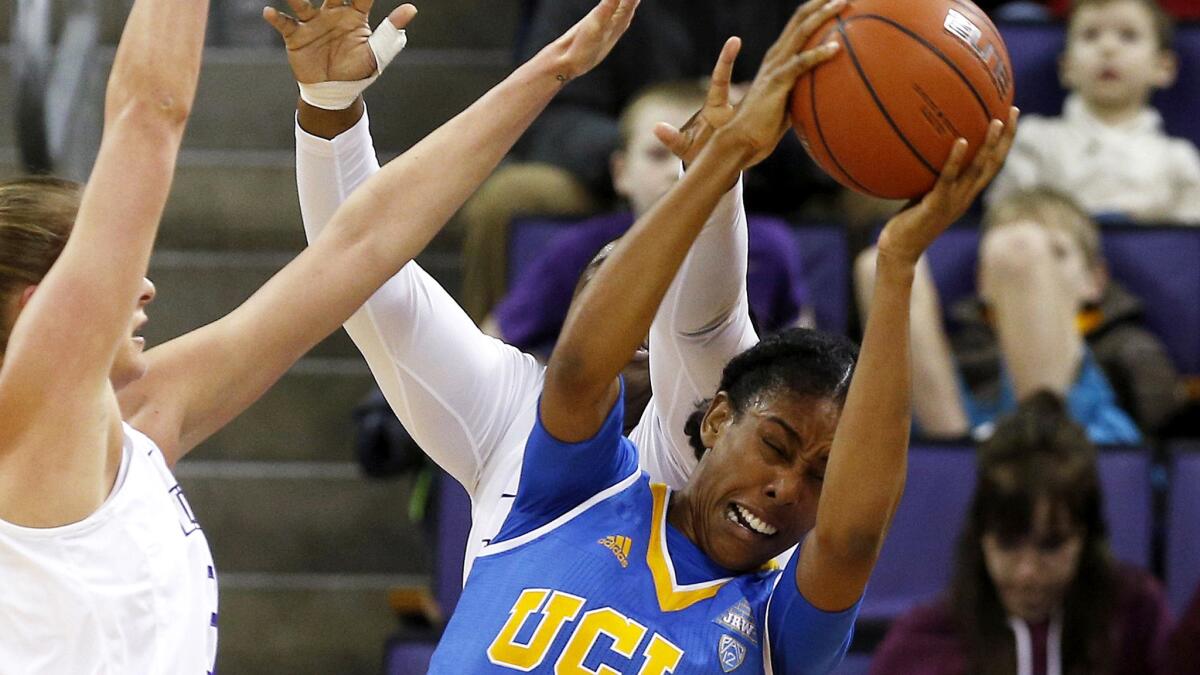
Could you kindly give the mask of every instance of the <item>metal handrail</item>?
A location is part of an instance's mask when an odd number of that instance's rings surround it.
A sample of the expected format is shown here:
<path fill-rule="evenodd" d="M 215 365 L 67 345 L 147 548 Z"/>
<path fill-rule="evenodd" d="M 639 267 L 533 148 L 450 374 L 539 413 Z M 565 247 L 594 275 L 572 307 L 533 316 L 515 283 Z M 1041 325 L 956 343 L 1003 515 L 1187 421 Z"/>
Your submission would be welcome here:
<path fill-rule="evenodd" d="M 98 0 L 72 0 L 65 4 L 67 13 L 61 33 L 54 42 L 53 0 L 15 0 L 12 39 L 16 88 L 16 141 L 25 170 L 31 173 L 58 173 L 82 179 L 90 162 L 91 143 L 79 138 L 81 122 L 87 115 L 89 107 L 84 100 L 96 60 L 96 48 L 99 42 L 101 18 Z"/>

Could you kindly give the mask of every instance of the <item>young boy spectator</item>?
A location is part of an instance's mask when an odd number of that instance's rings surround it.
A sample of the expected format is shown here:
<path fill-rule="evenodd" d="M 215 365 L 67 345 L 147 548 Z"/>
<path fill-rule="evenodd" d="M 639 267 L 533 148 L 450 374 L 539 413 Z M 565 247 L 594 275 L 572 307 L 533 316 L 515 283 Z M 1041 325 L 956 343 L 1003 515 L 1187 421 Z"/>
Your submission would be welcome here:
<path fill-rule="evenodd" d="M 1173 21 L 1155 0 L 1078 0 L 1069 19 L 1066 48 L 1060 62 L 1062 84 L 1070 91 L 1061 118 L 1024 117 L 1005 167 L 987 195 L 988 204 L 1002 201 L 1015 191 L 1036 187 L 1047 187 L 1069 195 L 1094 216 L 1110 215 L 1146 222 L 1175 222 L 1200 224 L 1200 155 L 1190 141 L 1167 137 L 1162 128 L 1162 118 L 1149 102 L 1153 93 L 1174 83 L 1177 72 Z"/>
<path fill-rule="evenodd" d="M 1045 189 L 1014 193 L 987 211 L 979 249 L 978 296 L 952 306 L 949 319 L 957 328 L 950 338 L 943 327 L 940 302 L 928 268 L 920 267 L 913 294 L 914 410 L 916 422 L 925 435 L 936 438 L 958 438 L 970 432 L 986 436 L 997 417 L 1014 409 L 1018 401 L 1043 388 L 1064 397 L 1074 419 L 1086 428 L 1093 443 L 1139 443 L 1139 428 L 1153 435 L 1177 409 L 1177 374 L 1161 342 L 1140 325 L 1140 302 L 1107 277 L 1097 224 L 1068 198 Z M 874 269 L 874 251 L 869 249 L 855 264 L 860 307 L 867 308 Z"/>
<path fill-rule="evenodd" d="M 515 283 L 483 326 L 484 330 L 527 352 L 547 354 L 562 326 L 578 279 L 599 251 L 626 231 L 636 219 L 649 210 L 679 178 L 680 162 L 653 134 L 658 122 L 667 122 L 678 128 L 705 103 L 705 89 L 699 82 L 687 81 L 651 86 L 636 97 L 620 116 L 620 146 L 609 159 L 614 191 L 626 204 L 629 210 L 603 215 L 574 225 L 555 236 L 530 268 L 516 271 Z M 754 217 L 748 219 L 749 261 L 747 284 L 751 312 L 763 334 L 811 320 L 804 283 L 800 276 L 799 261 L 785 222 L 772 218 Z"/>

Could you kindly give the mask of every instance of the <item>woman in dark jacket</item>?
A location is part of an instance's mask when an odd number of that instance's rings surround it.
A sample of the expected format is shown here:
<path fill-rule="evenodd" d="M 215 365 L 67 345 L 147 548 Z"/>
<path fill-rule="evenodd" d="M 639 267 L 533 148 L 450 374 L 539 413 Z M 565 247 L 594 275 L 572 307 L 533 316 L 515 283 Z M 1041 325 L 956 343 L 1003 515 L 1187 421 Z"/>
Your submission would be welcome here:
<path fill-rule="evenodd" d="M 1014 414 L 1000 423 L 993 437 L 981 446 L 976 492 L 960 542 L 955 578 L 945 601 L 913 610 L 894 624 L 872 663 L 872 675 L 1145 675 L 1161 671 L 1169 622 L 1165 599 L 1157 582 L 1145 572 L 1113 561 L 1104 520 L 1095 450 L 1080 427 L 1071 421 L 1060 399 L 1044 391 L 1027 399 Z"/>

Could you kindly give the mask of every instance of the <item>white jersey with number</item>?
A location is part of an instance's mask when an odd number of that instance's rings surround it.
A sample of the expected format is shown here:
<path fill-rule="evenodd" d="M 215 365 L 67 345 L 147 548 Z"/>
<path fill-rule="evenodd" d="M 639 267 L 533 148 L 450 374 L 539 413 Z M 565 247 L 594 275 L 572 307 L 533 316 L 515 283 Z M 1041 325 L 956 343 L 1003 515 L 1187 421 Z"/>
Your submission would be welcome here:
<path fill-rule="evenodd" d="M 217 627 L 217 583 L 209 545 L 156 443 L 126 424 L 122 463 L 114 489 L 103 505 L 82 521 L 60 527 L 37 529 L 22 527 L 0 520 L 0 675 L 129 675 L 208 674 L 214 670 Z"/>

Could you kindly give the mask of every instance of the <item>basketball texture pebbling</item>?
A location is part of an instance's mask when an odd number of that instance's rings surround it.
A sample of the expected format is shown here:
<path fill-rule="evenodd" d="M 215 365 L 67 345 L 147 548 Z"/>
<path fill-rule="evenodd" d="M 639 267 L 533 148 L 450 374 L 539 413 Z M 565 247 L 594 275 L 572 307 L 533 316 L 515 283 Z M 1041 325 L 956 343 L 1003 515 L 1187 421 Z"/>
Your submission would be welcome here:
<path fill-rule="evenodd" d="M 815 33 L 806 50 L 836 39 L 842 47 L 832 59 L 798 80 L 791 103 L 792 122 L 810 156 L 839 183 L 852 190 L 878 197 L 901 199 L 915 198 L 932 188 L 957 138 L 967 138 L 971 158 L 984 139 L 991 119 L 1007 120 L 1014 93 L 1011 64 L 1003 39 L 985 13 L 968 0 L 853 0 L 843 11 Z"/>

